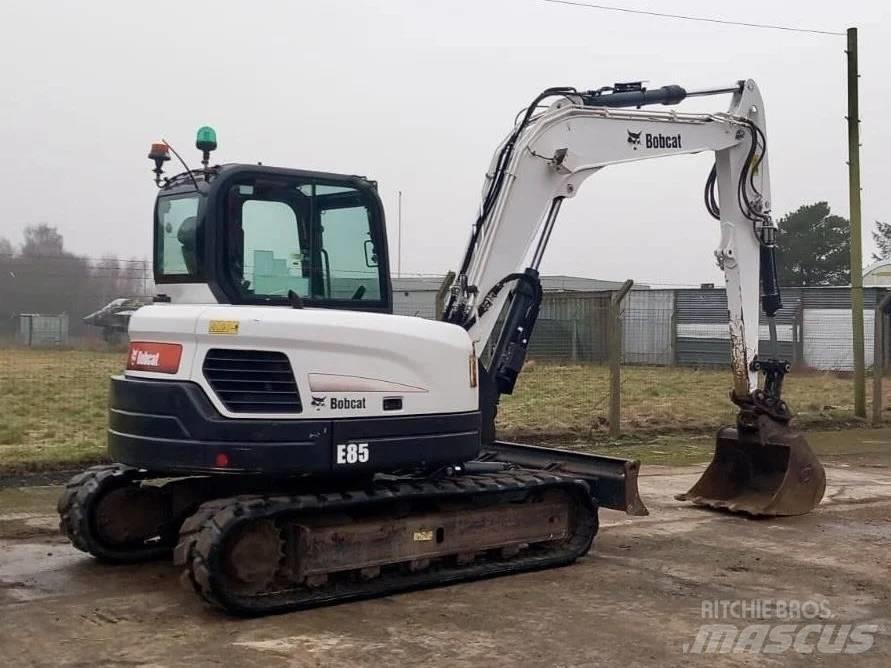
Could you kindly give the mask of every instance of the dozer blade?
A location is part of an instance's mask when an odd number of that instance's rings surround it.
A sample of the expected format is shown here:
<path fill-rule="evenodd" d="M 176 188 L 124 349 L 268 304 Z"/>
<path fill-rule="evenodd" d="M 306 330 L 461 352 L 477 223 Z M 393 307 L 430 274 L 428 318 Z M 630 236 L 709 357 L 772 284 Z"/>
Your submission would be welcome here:
<path fill-rule="evenodd" d="M 561 449 L 498 441 L 484 445 L 479 457 L 480 461 L 509 463 L 525 469 L 540 470 L 584 480 L 588 485 L 599 507 L 617 510 L 636 516 L 647 516 L 649 512 L 641 498 L 638 489 L 639 461 L 604 456 Z"/>
<path fill-rule="evenodd" d="M 825 491 L 825 470 L 801 433 L 763 415 L 758 418 L 758 429 L 744 429 L 724 428 L 719 431 L 713 460 L 703 475 L 689 491 L 675 498 L 699 505 L 758 516 L 786 516 L 806 514 L 819 504 Z"/>

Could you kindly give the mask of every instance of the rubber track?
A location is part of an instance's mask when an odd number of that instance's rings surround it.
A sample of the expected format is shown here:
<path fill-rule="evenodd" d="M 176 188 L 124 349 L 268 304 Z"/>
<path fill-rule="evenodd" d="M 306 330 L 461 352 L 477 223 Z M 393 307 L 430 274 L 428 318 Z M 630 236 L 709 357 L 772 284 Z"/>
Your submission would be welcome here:
<path fill-rule="evenodd" d="M 120 464 L 93 466 L 74 477 L 67 483 L 57 504 L 60 520 L 60 530 L 76 548 L 108 563 L 134 563 L 168 557 L 173 546 L 169 544 L 117 547 L 106 544 L 99 537 L 91 520 L 94 505 L 101 496 L 114 489 L 132 484 L 152 476 L 146 472 Z"/>
<path fill-rule="evenodd" d="M 464 581 L 560 566 L 571 563 L 587 552 L 598 529 L 597 509 L 585 482 L 565 477 L 520 470 L 489 475 L 465 476 L 434 481 L 415 480 L 379 483 L 369 490 L 292 496 L 241 496 L 204 503 L 181 527 L 180 540 L 174 554 L 174 563 L 184 567 L 183 581 L 188 580 L 199 595 L 209 604 L 239 616 L 252 616 L 278 613 Z M 365 582 L 332 582 L 310 590 L 300 586 L 272 593 L 247 596 L 228 591 L 224 579 L 218 576 L 222 569 L 223 553 L 229 534 L 244 522 L 297 514 L 319 515 L 329 512 L 341 512 L 404 500 L 413 501 L 441 500 L 522 492 L 544 491 L 561 487 L 578 500 L 578 513 L 575 536 L 566 543 L 547 553 L 523 554 L 507 559 L 477 562 L 466 565 L 437 565 L 418 573 L 399 573 L 383 572 L 378 578 Z"/>

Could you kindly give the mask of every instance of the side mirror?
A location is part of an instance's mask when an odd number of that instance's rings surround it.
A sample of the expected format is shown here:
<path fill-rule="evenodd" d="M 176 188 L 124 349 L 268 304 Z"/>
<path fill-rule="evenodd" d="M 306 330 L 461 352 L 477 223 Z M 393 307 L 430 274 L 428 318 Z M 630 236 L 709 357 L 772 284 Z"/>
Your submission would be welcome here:
<path fill-rule="evenodd" d="M 368 239 L 364 243 L 365 260 L 367 267 L 374 268 L 378 267 L 378 257 L 372 240 Z"/>

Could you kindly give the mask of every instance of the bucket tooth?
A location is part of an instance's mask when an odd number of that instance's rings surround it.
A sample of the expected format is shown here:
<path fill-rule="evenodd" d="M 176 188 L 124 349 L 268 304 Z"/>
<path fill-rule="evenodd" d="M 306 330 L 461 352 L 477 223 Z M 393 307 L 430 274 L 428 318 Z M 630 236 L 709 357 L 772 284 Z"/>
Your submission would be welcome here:
<path fill-rule="evenodd" d="M 757 420 L 757 429 L 722 428 L 717 435 L 714 457 L 705 472 L 688 492 L 676 496 L 677 500 L 689 501 L 697 505 L 756 516 L 787 516 L 807 514 L 819 504 L 824 494 L 826 481 L 824 468 L 801 433 L 762 414 Z"/>

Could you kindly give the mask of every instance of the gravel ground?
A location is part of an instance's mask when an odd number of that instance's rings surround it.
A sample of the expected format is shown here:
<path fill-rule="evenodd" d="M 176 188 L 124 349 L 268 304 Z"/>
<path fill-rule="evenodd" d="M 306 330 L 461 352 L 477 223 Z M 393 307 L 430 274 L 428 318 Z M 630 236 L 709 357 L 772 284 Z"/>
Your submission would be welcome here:
<path fill-rule="evenodd" d="M 702 467 L 649 467 L 640 481 L 642 494 L 652 512 L 648 518 L 631 518 L 609 511 L 602 513 L 603 527 L 591 553 L 574 566 L 261 619 L 231 620 L 205 607 L 179 584 L 177 571 L 168 563 L 115 567 L 103 566 L 73 549 L 58 535 L 54 508 L 57 486 L 8 487 L 0 491 L 0 657 L 4 666 L 360 666 L 401 665 L 450 666 L 890 666 L 891 655 L 891 439 L 888 446 L 829 462 L 827 498 L 817 511 L 805 517 L 755 521 L 693 508 L 672 499 L 697 477 Z M 745 651 L 703 653 L 720 647 L 722 636 L 703 636 L 702 625 L 730 625 L 732 648 L 757 646 L 760 625 L 792 624 L 800 643 L 778 653 Z M 830 645 L 818 646 L 821 632 L 836 640 L 846 624 L 855 627 L 842 647 L 862 653 L 831 653 Z M 801 606 L 801 615 L 781 619 L 764 617 L 782 605 Z M 703 617 L 703 611 L 721 610 L 722 601 L 738 601 L 720 618 Z"/>

